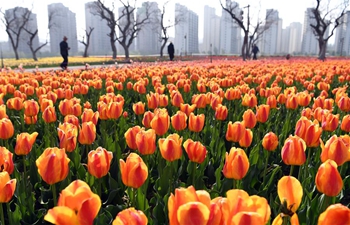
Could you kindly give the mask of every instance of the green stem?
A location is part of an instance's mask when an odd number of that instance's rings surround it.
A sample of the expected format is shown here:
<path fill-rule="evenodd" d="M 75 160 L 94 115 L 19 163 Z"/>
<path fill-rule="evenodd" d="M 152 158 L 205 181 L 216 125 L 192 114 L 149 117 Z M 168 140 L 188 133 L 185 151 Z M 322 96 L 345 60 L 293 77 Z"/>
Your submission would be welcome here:
<path fill-rule="evenodd" d="M 294 168 L 294 165 L 291 165 L 290 172 L 290 174 L 288 175 L 292 176 Z"/>
<path fill-rule="evenodd" d="M 23 179 L 25 187 L 25 189 L 27 185 L 26 184 L 26 173 L 27 175 L 26 166 L 26 155 L 23 155 L 23 159 L 22 157 L 23 161 L 23 169 L 24 167 L 23 175 Z"/>
<path fill-rule="evenodd" d="M 194 162 L 190 162 L 193 164 L 192 173 L 192 185 L 196 188 L 195 182 L 196 178 L 195 180 L 196 176 L 195 177 L 196 173 L 196 163 Z"/>
<path fill-rule="evenodd" d="M 136 198 L 137 194 L 137 189 L 136 188 L 132 188 L 133 201 L 132 204 L 133 207 L 138 208 L 136 202 L 137 204 L 137 199 L 136 201 L 137 197 Z"/>
<path fill-rule="evenodd" d="M 54 206 L 58 205 L 57 204 L 57 195 L 56 186 L 57 185 L 53 184 L 51 186 L 53 197 Z"/>
<path fill-rule="evenodd" d="M 285 216 L 281 218 L 283 219 L 283 221 L 282 225 L 290 225 L 290 217 L 289 216 Z"/>
<path fill-rule="evenodd" d="M 233 179 L 233 189 L 236 189 L 236 181 L 237 180 Z"/>
<path fill-rule="evenodd" d="M 310 148 L 306 149 L 308 150 L 308 153 L 304 168 L 304 175 L 303 179 L 304 181 L 307 177 L 308 170 L 310 157 L 311 155 L 311 150 Z"/>
<path fill-rule="evenodd" d="M 4 225 L 5 225 L 5 222 L 3 208 L 3 203 L 0 203 L 0 208 L 1 220 L 1 224 Z"/>
<path fill-rule="evenodd" d="M 332 197 L 325 195 L 324 196 L 324 200 L 322 205 L 321 212 L 324 212 L 327 208 L 332 202 Z"/>
<path fill-rule="evenodd" d="M 270 152 L 267 152 L 266 163 L 265 161 L 265 166 L 263 174 L 263 184 L 262 182 L 263 185 L 262 186 L 264 187 L 267 170 L 268 162 L 269 160 Z"/>
<path fill-rule="evenodd" d="M 101 183 L 102 179 L 101 181 L 102 178 L 98 178 L 97 181 L 97 186 L 98 184 L 97 188 L 97 192 L 99 193 L 97 193 L 100 197 L 101 199 L 102 197 L 101 187 Z"/>

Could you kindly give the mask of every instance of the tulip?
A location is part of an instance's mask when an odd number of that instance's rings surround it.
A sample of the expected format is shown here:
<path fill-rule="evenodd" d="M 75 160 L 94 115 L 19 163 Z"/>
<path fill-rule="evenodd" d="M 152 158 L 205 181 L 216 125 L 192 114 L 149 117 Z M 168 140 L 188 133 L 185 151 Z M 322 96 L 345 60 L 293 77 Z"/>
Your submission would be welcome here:
<path fill-rule="evenodd" d="M 141 129 L 141 127 L 139 126 L 135 126 L 130 128 L 125 132 L 124 136 L 126 140 L 126 142 L 129 148 L 133 150 L 135 150 L 137 149 L 136 138 L 137 133 L 139 133 Z"/>
<path fill-rule="evenodd" d="M 294 94 L 289 94 L 287 97 L 285 104 L 287 109 L 291 109 L 293 110 L 297 108 L 298 107 L 298 103 L 297 99 L 298 99 L 296 95 Z"/>
<path fill-rule="evenodd" d="M 11 98 L 7 100 L 6 104 L 8 109 L 15 109 L 13 110 L 20 111 L 23 107 L 23 99 L 19 97 L 13 97 L 15 98 Z"/>
<path fill-rule="evenodd" d="M 163 94 L 162 94 L 160 95 L 159 96 L 159 107 L 164 107 L 168 106 L 168 96 Z"/>
<path fill-rule="evenodd" d="M 36 161 L 36 165 L 38 168 L 38 172 L 42 178 L 46 183 L 51 185 L 61 181 L 65 179 L 68 175 L 69 169 L 68 162 L 69 164 L 70 160 L 67 156 L 64 149 L 60 149 L 56 147 L 52 148 L 48 148 L 44 150 L 44 151 L 39 157 Z"/>
<path fill-rule="evenodd" d="M 0 146 L 0 172 L 6 172 L 10 175 L 12 174 L 14 170 L 13 155 L 7 148 L 3 147 Z"/>
<path fill-rule="evenodd" d="M 64 128 L 60 126 L 57 128 L 59 140 L 59 146 L 60 148 L 64 148 L 67 152 L 71 152 L 75 150 L 77 142 L 78 131 L 77 127 L 73 124 L 65 122 L 64 124 L 67 124 L 67 127 Z"/>
<path fill-rule="evenodd" d="M 346 132 L 349 133 L 350 131 L 350 115 L 345 115 L 342 120 L 341 126 L 341 130 Z"/>
<path fill-rule="evenodd" d="M 178 209 L 177 214 L 179 225 L 190 225 L 207 224 L 210 215 L 210 211 L 207 206 L 200 202 L 190 202 L 183 205 L 181 205 Z"/>
<path fill-rule="evenodd" d="M 306 145 L 304 140 L 297 136 L 289 136 L 291 137 L 287 138 L 281 151 L 281 154 L 283 162 L 287 165 L 302 165 L 305 163 L 306 159 L 305 151 L 306 149 Z"/>
<path fill-rule="evenodd" d="M 337 224 L 341 225 L 350 224 L 350 209 L 347 207 L 339 203 L 338 204 L 334 204 L 329 206 L 323 213 L 321 213 L 318 219 L 318 225 L 324 225 Z"/>
<path fill-rule="evenodd" d="M 220 120 L 222 121 L 226 119 L 228 114 L 228 110 L 226 106 L 220 104 L 216 107 L 215 112 L 215 116 L 216 120 Z"/>
<path fill-rule="evenodd" d="M 257 98 L 255 94 L 245 94 L 242 100 L 242 105 L 247 107 L 252 108 L 256 106 L 257 106 Z"/>
<path fill-rule="evenodd" d="M 344 112 L 349 112 L 350 110 L 350 97 L 346 96 L 342 96 L 337 103 L 337 105 L 341 111 L 342 110 Z"/>
<path fill-rule="evenodd" d="M 38 123 L 37 122 L 37 116 L 32 117 L 28 117 L 24 115 L 24 118 L 25 124 L 30 125 Z"/>
<path fill-rule="evenodd" d="M 256 116 L 252 110 L 251 109 L 247 109 L 243 114 L 243 121 L 246 128 L 254 128 L 256 124 L 257 120 Z"/>
<path fill-rule="evenodd" d="M 232 124 L 231 120 L 228 124 L 227 130 L 226 132 L 226 136 L 225 136 L 227 141 L 238 142 L 243 136 L 246 128 L 244 122 L 242 122 L 236 121 L 236 122 Z"/>
<path fill-rule="evenodd" d="M 270 108 L 277 108 L 277 100 L 275 95 L 270 95 L 272 96 L 267 97 L 266 104 L 270 106 Z"/>
<path fill-rule="evenodd" d="M 188 117 L 196 108 L 196 104 L 188 105 L 190 104 L 182 104 L 181 102 L 180 106 L 180 110 L 186 114 Z"/>
<path fill-rule="evenodd" d="M 124 102 L 122 101 L 118 102 L 112 102 L 108 104 L 107 113 L 107 117 L 110 119 L 117 119 L 122 115 Z"/>
<path fill-rule="evenodd" d="M 10 179 L 9 173 L 5 171 L 1 171 L 3 172 L 0 172 L 0 204 L 4 203 L 8 203 L 12 198 L 14 194 L 16 188 L 16 184 L 17 180 L 15 179 Z M 0 213 L 4 213 L 2 212 L 0 212 Z"/>
<path fill-rule="evenodd" d="M 242 138 L 239 141 L 239 145 L 242 147 L 249 147 L 251 145 L 253 138 L 253 132 L 249 129 L 245 129 L 243 132 Z"/>
<path fill-rule="evenodd" d="M 330 159 L 334 161 L 340 166 L 344 164 L 346 162 L 350 160 L 350 156 L 349 145 L 343 137 L 338 137 L 334 135 L 326 142 L 325 146 L 322 141 L 321 144 L 322 152 L 320 157 L 323 164 L 326 160 Z"/>
<path fill-rule="evenodd" d="M 81 144 L 90 145 L 95 141 L 96 135 L 96 126 L 91 122 L 84 122 L 81 127 L 80 130 L 78 138 L 79 143 Z"/>
<path fill-rule="evenodd" d="M 144 114 L 145 110 L 145 103 L 141 102 L 138 102 L 132 105 L 134 106 L 132 107 L 135 114 L 136 115 L 140 115 Z"/>
<path fill-rule="evenodd" d="M 225 95 L 224 95 L 227 100 L 237 100 L 241 98 L 241 91 L 237 88 L 230 88 L 226 90 Z"/>
<path fill-rule="evenodd" d="M 158 107 L 159 103 L 159 94 L 157 93 L 149 92 L 151 93 L 146 95 L 147 101 L 148 110 L 149 109 L 154 109 Z"/>
<path fill-rule="evenodd" d="M 75 125 L 77 127 L 79 127 L 80 122 L 79 121 L 78 117 L 74 115 L 66 115 L 64 118 L 63 122 L 65 123 L 69 123 Z"/>
<path fill-rule="evenodd" d="M 142 123 L 145 127 L 146 128 L 150 128 L 151 126 L 151 122 L 154 117 L 155 116 L 153 112 L 149 111 L 147 111 L 146 113 L 145 111 L 143 118 Z"/>
<path fill-rule="evenodd" d="M 299 181 L 299 180 L 292 176 L 283 176 L 278 182 L 277 186 L 277 190 L 280 201 L 284 206 L 285 202 L 286 202 L 287 209 L 293 213 L 295 213 L 298 208 L 300 205 L 302 199 L 303 193 L 303 189 Z"/>
<path fill-rule="evenodd" d="M 206 148 L 204 145 L 197 141 L 195 142 L 191 139 L 189 139 L 185 141 L 183 145 L 188 156 L 190 161 L 197 163 L 201 163 L 205 160 L 207 152 Z"/>
<path fill-rule="evenodd" d="M 308 147 L 315 147 L 319 146 L 320 142 L 320 137 L 322 133 L 322 128 L 318 125 L 318 121 L 316 120 L 313 122 L 306 118 L 306 117 L 302 117 L 297 121 L 295 129 L 295 134 L 303 139 Z"/>
<path fill-rule="evenodd" d="M 146 131 L 143 129 L 142 129 L 136 134 L 136 138 L 135 140 L 138 151 L 143 155 L 149 155 L 154 153 L 156 149 L 156 134 L 154 130 L 152 129 L 150 129 Z"/>
<path fill-rule="evenodd" d="M 161 136 L 165 134 L 168 130 L 170 125 L 170 118 L 166 109 L 160 109 L 156 111 L 155 110 L 155 115 L 150 124 L 152 129 L 154 129 L 157 135 Z"/>
<path fill-rule="evenodd" d="M 100 178 L 106 175 L 110 169 L 111 161 L 113 157 L 113 153 L 108 151 L 101 147 L 96 148 L 98 149 L 89 152 L 88 155 L 88 162 L 87 164 L 89 173 L 93 176 L 97 178 Z"/>
<path fill-rule="evenodd" d="M 8 116 L 6 112 L 6 105 L 2 104 L 1 106 L 0 104 L 0 119 L 4 118 L 8 118 Z"/>
<path fill-rule="evenodd" d="M 57 121 L 56 113 L 55 111 L 55 107 L 52 106 L 48 106 L 44 111 L 42 114 L 42 117 L 46 124 L 47 123 L 52 123 Z"/>
<path fill-rule="evenodd" d="M 225 177 L 230 179 L 241 180 L 247 173 L 249 169 L 249 161 L 247 156 L 243 149 L 232 147 L 229 153 L 226 152 L 225 159 L 225 163 L 222 171 Z"/>
<path fill-rule="evenodd" d="M 166 138 L 162 138 L 158 140 L 159 149 L 163 158 L 171 162 L 175 160 L 180 159 L 182 155 L 182 150 L 181 146 L 182 142 L 182 137 L 175 133 L 176 134 L 171 134 Z"/>
<path fill-rule="evenodd" d="M 262 145 L 265 150 L 269 151 L 273 151 L 277 148 L 278 144 L 279 144 L 277 135 L 275 133 L 271 132 L 267 133 L 264 137 L 262 141 Z"/>
<path fill-rule="evenodd" d="M 28 155 L 32 148 L 32 147 L 36 140 L 36 138 L 38 135 L 38 133 L 36 132 L 31 133 L 33 134 L 26 133 L 22 133 L 17 135 L 16 142 L 15 151 L 16 155 Z"/>
<path fill-rule="evenodd" d="M 24 114 L 27 116 L 36 116 L 39 112 L 39 105 L 36 101 L 32 99 L 33 100 L 28 100 L 23 103 L 24 110 Z"/>
<path fill-rule="evenodd" d="M 62 115 L 65 116 L 71 114 L 72 114 L 73 101 L 67 99 L 63 99 L 65 100 L 60 101 L 59 105 L 59 109 Z"/>
<path fill-rule="evenodd" d="M 198 132 L 202 131 L 202 130 L 204 126 L 205 119 L 205 115 L 203 114 L 197 115 L 197 116 L 192 113 L 191 113 L 189 117 L 189 122 L 188 127 L 190 131 L 194 132 Z"/>
<path fill-rule="evenodd" d="M 52 101 L 52 100 L 44 98 L 44 100 L 43 98 L 40 102 L 40 109 L 42 113 L 48 106 L 54 106 L 53 102 Z"/>
<path fill-rule="evenodd" d="M 181 111 L 177 111 L 176 114 L 171 117 L 171 121 L 172 127 L 177 131 L 179 131 L 184 130 L 187 126 L 187 122 L 186 124 L 187 119 L 187 115 L 183 112 Z"/>
<path fill-rule="evenodd" d="M 261 224 L 265 224 L 263 219 L 259 213 L 255 212 L 240 212 L 233 216 L 230 224 L 235 225 L 250 225 Z"/>
<path fill-rule="evenodd" d="M 285 216 L 289 216 L 287 215 L 286 215 L 282 213 L 278 215 L 277 215 L 275 219 L 273 220 L 272 225 L 283 225 L 283 217 Z M 290 225 L 299 225 L 299 221 L 298 217 L 296 213 L 294 213 L 293 216 L 290 217 Z"/>
<path fill-rule="evenodd" d="M 146 225 L 148 224 L 148 220 L 146 216 L 141 210 L 137 210 L 134 208 L 128 208 L 118 213 L 115 219 L 112 224 L 113 225 Z"/>
<path fill-rule="evenodd" d="M 301 92 L 297 93 L 297 101 L 299 105 L 305 107 L 309 105 L 311 100 L 311 96 L 307 91 L 305 92 Z"/>
<path fill-rule="evenodd" d="M 205 94 L 200 94 L 196 95 L 193 95 L 191 101 L 191 103 L 196 105 L 197 108 L 205 108 L 207 103 L 207 98 Z"/>
<path fill-rule="evenodd" d="M 313 112 L 311 108 L 304 108 L 301 113 L 302 116 L 305 117 L 310 120 L 313 116 Z"/>
<path fill-rule="evenodd" d="M 180 92 L 179 91 L 175 91 L 175 93 L 171 95 L 171 104 L 176 107 L 181 107 L 181 104 L 185 103 L 184 102 L 183 98 Z"/>
<path fill-rule="evenodd" d="M 63 206 L 57 206 L 53 208 L 48 210 L 47 214 L 44 216 L 44 220 L 49 222 L 52 224 L 63 225 L 67 224 L 74 225 L 80 225 L 79 219 L 74 210 L 70 209 L 69 207 Z"/>
<path fill-rule="evenodd" d="M 265 104 L 261 105 L 260 105 L 257 107 L 256 116 L 257 121 L 261 123 L 265 123 L 267 120 L 269 116 L 270 108 L 270 106 L 268 105 L 263 105 Z"/>
<path fill-rule="evenodd" d="M 95 112 L 91 109 L 84 109 L 84 111 L 81 116 L 82 123 L 91 121 L 96 127 L 99 117 L 99 111 Z"/>
<path fill-rule="evenodd" d="M 106 103 L 100 101 L 100 102 L 97 103 L 97 109 L 99 113 L 99 119 L 103 120 L 107 120 L 108 118 L 107 112 L 108 106 Z"/>
<path fill-rule="evenodd" d="M 0 139 L 5 140 L 9 139 L 10 138 L 14 135 L 14 127 L 10 119 L 5 118 L 1 118 L 3 119 L 0 119 Z"/>
<path fill-rule="evenodd" d="M 332 132 L 336 130 L 338 126 L 339 122 L 339 114 L 335 115 L 331 113 L 328 114 L 323 116 L 322 117 L 322 128 L 326 131 L 330 131 Z"/>
<path fill-rule="evenodd" d="M 339 172 L 338 173 L 337 167 L 338 167 L 335 161 L 328 159 L 328 160 L 321 164 L 316 175 L 315 179 L 315 183 L 318 190 L 320 192 L 328 196 L 333 197 L 337 196 L 340 192 L 341 191 L 343 186 L 343 182 Z"/>
<path fill-rule="evenodd" d="M 148 176 L 148 169 L 146 165 L 143 161 L 142 158 L 135 153 L 129 153 L 131 154 L 127 157 L 126 162 L 124 160 L 120 159 L 120 168 L 122 181 L 126 186 L 134 188 L 138 188 L 141 187 L 146 180 Z"/>

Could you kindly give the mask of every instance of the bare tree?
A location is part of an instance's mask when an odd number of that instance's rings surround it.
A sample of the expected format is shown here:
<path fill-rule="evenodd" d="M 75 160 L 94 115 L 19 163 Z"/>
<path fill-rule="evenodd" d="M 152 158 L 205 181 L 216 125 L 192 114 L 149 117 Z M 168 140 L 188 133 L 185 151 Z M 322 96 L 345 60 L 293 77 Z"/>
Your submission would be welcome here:
<path fill-rule="evenodd" d="M 335 29 L 343 23 L 342 19 L 345 14 L 345 10 L 349 5 L 349 0 L 345 0 L 339 5 L 333 8 L 330 8 L 330 0 L 327 4 L 324 9 L 321 9 L 321 0 L 316 0 L 316 7 L 311 9 L 312 15 L 310 17 L 311 21 L 310 25 L 314 34 L 318 40 L 319 50 L 318 59 L 325 60 L 326 56 L 326 52 L 328 40 L 333 36 Z M 330 28 L 330 34 L 326 36 L 326 31 Z M 340 13 L 336 14 L 334 12 L 340 9 Z M 330 27 L 333 23 L 333 27 L 331 29 Z"/>
<path fill-rule="evenodd" d="M 41 48 L 48 44 L 48 43 L 47 39 L 46 42 L 40 45 L 36 48 L 34 46 L 34 40 L 38 33 L 38 29 L 37 29 L 33 32 L 26 28 L 23 29 L 30 35 L 30 39 L 27 43 L 32 53 L 32 58 L 33 56 L 34 61 L 38 61 L 36 54 Z"/>
<path fill-rule="evenodd" d="M 159 21 L 156 21 L 158 25 L 159 23 L 161 28 L 161 33 L 160 37 L 161 39 L 160 41 L 162 42 L 160 52 L 160 57 L 163 57 L 163 51 L 169 38 L 168 29 L 173 27 L 183 22 L 184 22 L 185 19 L 184 10 L 177 10 L 175 13 L 175 20 L 173 21 L 168 21 L 168 23 L 167 25 L 165 21 L 166 5 L 171 1 L 166 1 L 163 5 Z"/>
<path fill-rule="evenodd" d="M 116 30 L 117 23 L 118 21 L 115 16 L 114 13 L 114 3 L 112 4 L 112 8 L 107 7 L 101 0 L 99 0 L 89 5 L 90 11 L 93 15 L 99 16 L 101 19 L 106 21 L 108 26 L 110 29 L 109 33 L 107 34 L 109 37 L 112 51 L 112 55 L 113 59 L 116 59 L 117 55 L 117 49 L 115 43 L 117 39 Z"/>
<path fill-rule="evenodd" d="M 84 36 L 82 41 L 78 41 L 81 43 L 85 46 L 85 48 L 84 52 L 83 57 L 88 57 L 88 49 L 90 44 L 90 40 L 91 34 L 94 29 L 95 28 L 89 27 L 89 31 L 87 30 L 85 30 L 86 38 L 86 43 L 84 40 L 85 36 Z"/>
<path fill-rule="evenodd" d="M 21 41 L 21 34 L 24 30 L 27 24 L 30 19 L 31 14 L 31 10 L 30 10 L 26 8 L 18 7 L 14 7 L 16 8 L 10 10 L 6 10 L 5 13 L 1 11 L 3 15 L 3 17 L 2 21 L 5 26 L 6 30 L 6 34 L 7 33 L 14 51 L 16 60 L 18 60 L 19 59 L 18 48 Z"/>

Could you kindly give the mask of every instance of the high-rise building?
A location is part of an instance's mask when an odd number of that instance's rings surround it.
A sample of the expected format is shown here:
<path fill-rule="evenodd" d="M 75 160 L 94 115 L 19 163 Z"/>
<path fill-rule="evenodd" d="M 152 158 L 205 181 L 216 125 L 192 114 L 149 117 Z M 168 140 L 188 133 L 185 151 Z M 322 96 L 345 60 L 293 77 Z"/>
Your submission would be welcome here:
<path fill-rule="evenodd" d="M 199 52 L 198 35 L 198 15 L 184 6 L 177 3 L 175 5 L 175 18 L 180 12 L 184 17 L 184 22 L 175 25 L 175 39 L 174 44 L 175 50 L 175 54 L 185 55 Z"/>
<path fill-rule="evenodd" d="M 242 40 L 241 29 L 238 24 L 235 23 L 229 13 L 222 9 L 222 14 L 220 22 L 220 41 L 219 54 L 241 54 Z M 241 15 L 241 9 L 240 9 L 238 4 L 233 1 L 227 0 L 225 4 L 237 4 L 236 10 L 234 13 L 237 15 Z"/>
<path fill-rule="evenodd" d="M 301 51 L 302 32 L 302 24 L 298 22 L 294 22 L 289 25 L 290 30 L 289 39 L 288 53 L 295 54 L 299 54 Z"/>
<path fill-rule="evenodd" d="M 93 28 L 93 30 L 90 37 L 90 42 L 88 50 L 88 54 L 91 55 L 104 55 L 108 54 L 108 55 L 112 53 L 110 41 L 110 37 L 107 35 L 110 33 L 110 29 L 107 24 L 107 21 L 102 19 L 101 18 L 100 16 L 92 14 L 91 12 L 92 6 L 95 2 L 89 2 L 85 4 L 85 17 L 86 29 L 88 32 L 90 28 Z"/>
<path fill-rule="evenodd" d="M 344 56 L 349 56 L 350 54 L 350 11 L 347 11 L 343 17 L 343 22 L 340 26 L 336 28 L 335 43 L 335 48 L 336 54 Z"/>
<path fill-rule="evenodd" d="M 161 38 L 161 28 L 159 23 L 161 15 L 160 16 L 160 11 L 158 7 L 158 3 L 154 2 L 144 2 L 140 8 L 138 8 L 137 13 L 138 19 L 141 20 L 145 19 L 146 15 L 146 8 L 148 8 L 150 15 L 149 19 L 150 23 L 145 24 L 140 31 L 136 37 L 137 51 L 144 55 L 151 54 L 160 54 Z"/>
<path fill-rule="evenodd" d="M 218 35 L 220 32 L 220 17 L 216 15 L 215 10 L 215 8 L 211 7 L 207 6 L 204 6 L 204 26 L 203 43 L 201 51 L 205 52 L 206 53 L 219 54 L 220 40 L 220 35 Z"/>
<path fill-rule="evenodd" d="M 67 43 L 70 48 L 69 53 L 70 55 L 74 55 L 78 53 L 78 42 L 77 38 L 76 19 L 76 15 L 61 3 L 55 3 L 48 5 L 49 24 L 50 42 L 51 53 L 56 54 L 60 54 L 59 44 L 63 39 L 64 35 L 68 38 Z"/>
<path fill-rule="evenodd" d="M 34 33 L 38 28 L 37 23 L 37 19 L 36 14 L 30 12 L 29 9 L 21 7 L 17 7 L 15 8 L 9 9 L 5 11 L 5 15 L 8 19 L 9 21 L 14 20 L 15 22 L 10 24 L 11 28 L 9 32 L 10 32 L 12 36 L 16 41 L 17 35 L 16 33 L 19 33 L 19 39 L 17 51 L 20 54 L 24 54 L 27 56 L 31 56 L 31 52 L 28 43 L 30 39 L 31 35 L 26 31 L 27 29 L 30 33 Z M 30 13 L 28 21 L 25 23 L 25 27 L 19 31 L 19 24 L 23 23 L 23 17 L 26 13 Z M 36 35 L 33 41 L 33 48 L 36 49 L 39 45 L 39 40 L 38 35 Z M 10 37 L 8 41 L 12 48 Z"/>
<path fill-rule="evenodd" d="M 303 32 L 302 45 L 301 50 L 302 54 L 307 55 L 313 55 L 317 54 L 318 50 L 318 45 L 316 37 L 313 32 L 311 27 L 310 24 L 315 24 L 315 20 L 316 19 L 312 18 L 312 12 L 313 8 L 307 8 L 306 12 L 305 10 L 304 23 Z"/>
<path fill-rule="evenodd" d="M 262 40 L 260 48 L 261 53 L 265 55 L 275 55 L 280 53 L 282 49 L 282 20 L 279 18 L 278 11 L 273 9 L 267 9 L 266 12 L 267 17 L 268 17 L 271 22 L 271 23 L 270 27 L 266 30 L 264 31 Z"/>
<path fill-rule="evenodd" d="M 120 26 L 122 30 L 124 30 L 128 23 L 128 18 L 130 15 L 130 24 L 127 31 L 125 32 L 126 38 L 126 42 L 127 44 L 130 39 L 130 33 L 132 32 L 134 24 L 135 24 L 135 10 L 130 5 L 129 7 L 129 11 L 128 13 L 125 7 L 119 7 L 118 10 L 119 25 Z M 128 49 L 130 55 L 130 52 L 135 51 L 135 45 L 136 47 L 135 41 L 136 43 L 136 37 L 132 42 Z M 117 47 L 119 54 L 125 54 L 125 51 L 123 47 L 118 42 L 117 45 Z M 123 40 L 122 39 L 123 34 L 122 33 L 119 29 L 119 37 L 118 35 L 119 40 Z"/>

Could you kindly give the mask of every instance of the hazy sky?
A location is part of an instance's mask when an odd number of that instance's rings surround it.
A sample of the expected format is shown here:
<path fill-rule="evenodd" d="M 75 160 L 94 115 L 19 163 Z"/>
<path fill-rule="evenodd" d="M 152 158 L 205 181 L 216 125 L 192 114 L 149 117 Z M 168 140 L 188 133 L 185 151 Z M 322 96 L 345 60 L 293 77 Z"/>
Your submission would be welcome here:
<path fill-rule="evenodd" d="M 76 14 L 78 38 L 81 39 L 84 33 L 85 25 L 85 8 L 84 4 L 93 0 L 0 0 L 0 8 L 4 11 L 7 9 L 13 8 L 17 6 L 32 8 L 32 10 L 37 16 L 40 40 L 45 40 L 48 35 L 47 22 L 48 24 L 47 6 L 48 4 L 60 2 Z M 283 19 L 283 28 L 284 28 L 293 22 L 298 22 L 303 23 L 304 19 L 304 15 L 306 8 L 315 6 L 315 0 L 240 0 L 236 0 L 240 5 L 240 7 L 250 5 L 250 14 L 256 17 L 258 14 L 261 18 L 265 16 L 266 9 L 275 9 L 279 11 L 279 17 Z M 203 25 L 204 21 L 203 17 L 204 11 L 204 6 L 207 5 L 216 8 L 216 14 L 221 16 L 221 11 L 220 0 L 171 0 L 168 4 L 169 9 L 167 10 L 169 19 L 174 17 L 174 6 L 176 1 L 199 15 L 199 39 L 202 40 L 203 36 Z M 5 31 L 4 25 L 0 22 L 0 41 L 7 41 L 7 35 Z M 152 0 L 158 2 L 160 8 L 166 0 Z M 137 6 L 142 5 L 140 4 L 146 0 L 137 0 Z M 110 6 L 112 4 L 108 4 L 113 0 L 105 0 L 106 5 Z M 169 35 L 174 36 L 173 31 L 171 31 Z M 120 1 L 116 0 L 114 1 L 117 3 Z"/>

